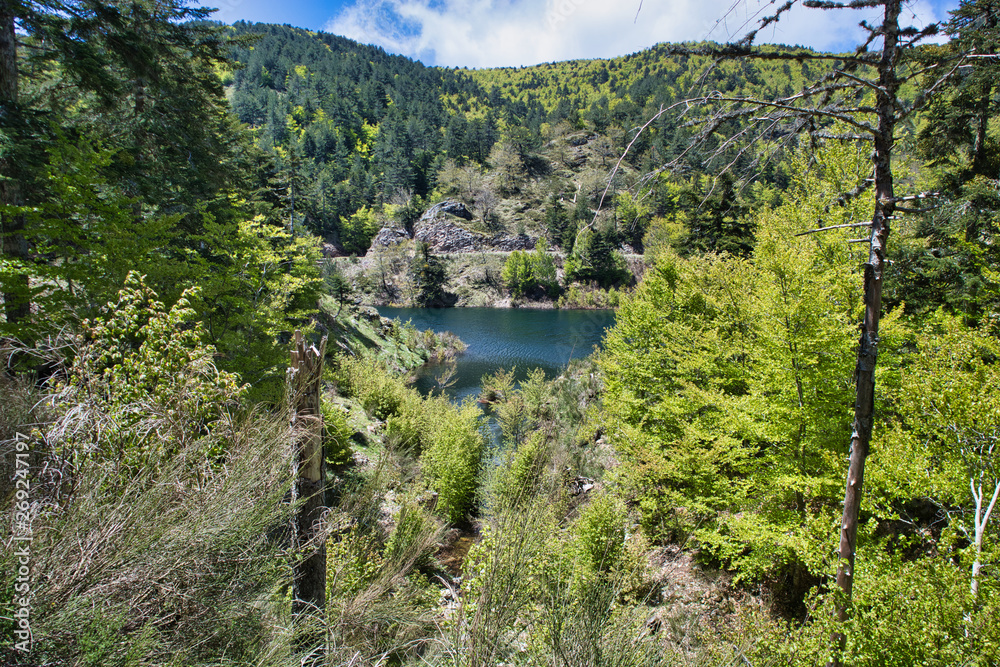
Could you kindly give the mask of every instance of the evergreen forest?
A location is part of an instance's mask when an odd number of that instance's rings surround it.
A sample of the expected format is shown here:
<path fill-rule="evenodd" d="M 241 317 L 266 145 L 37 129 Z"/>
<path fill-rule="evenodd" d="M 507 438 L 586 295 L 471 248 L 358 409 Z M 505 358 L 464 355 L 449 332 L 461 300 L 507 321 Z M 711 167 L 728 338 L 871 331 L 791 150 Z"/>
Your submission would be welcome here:
<path fill-rule="evenodd" d="M 0 537 L 0 664 L 139 667 L 148 665 L 649 667 L 673 665 L 1000 666 L 1000 1 L 963 0 L 944 23 L 912 29 L 902 0 L 807 1 L 808 11 L 876 7 L 881 18 L 852 53 L 755 43 L 758 32 L 783 19 L 792 4 L 775 5 L 740 42 L 663 44 L 624 57 L 477 70 L 434 67 L 341 37 L 284 25 L 221 22 L 184 0 L 0 0 Z M 465 342 L 380 316 L 377 305 L 429 308 L 615 309 L 602 345 L 549 378 L 542 369 L 504 368 L 482 377 L 478 396 L 458 402 L 447 393 Z M 428 368 L 437 386 L 418 392 L 413 379 Z"/>

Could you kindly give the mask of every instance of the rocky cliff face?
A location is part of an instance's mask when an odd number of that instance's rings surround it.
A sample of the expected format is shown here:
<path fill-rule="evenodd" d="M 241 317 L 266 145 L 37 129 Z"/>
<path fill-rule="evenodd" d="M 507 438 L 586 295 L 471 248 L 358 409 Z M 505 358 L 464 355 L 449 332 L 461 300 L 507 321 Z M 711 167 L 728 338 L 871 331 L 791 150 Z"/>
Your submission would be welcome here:
<path fill-rule="evenodd" d="M 445 200 L 429 208 L 414 225 L 412 234 L 397 226 L 382 228 L 372 241 L 372 249 L 390 246 L 411 239 L 428 243 L 434 253 L 453 253 L 474 252 L 483 250 L 499 251 L 529 250 L 534 247 L 534 240 L 524 234 L 516 235 L 497 234 L 493 236 L 470 230 L 460 225 L 458 221 L 473 221 L 473 215 L 463 203 L 453 200 Z"/>

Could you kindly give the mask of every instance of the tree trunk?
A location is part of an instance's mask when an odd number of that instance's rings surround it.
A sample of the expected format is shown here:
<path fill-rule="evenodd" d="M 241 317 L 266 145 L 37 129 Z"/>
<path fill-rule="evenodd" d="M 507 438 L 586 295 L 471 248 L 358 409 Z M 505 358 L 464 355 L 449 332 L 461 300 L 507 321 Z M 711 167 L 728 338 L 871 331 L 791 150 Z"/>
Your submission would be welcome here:
<path fill-rule="evenodd" d="M 325 350 L 327 339 L 323 337 L 319 350 L 314 346 L 307 347 L 300 331 L 296 331 L 289 373 L 289 388 L 292 432 L 297 452 L 295 463 L 297 470 L 295 497 L 301 500 L 301 506 L 293 526 L 294 536 L 293 547 L 306 556 L 295 566 L 292 613 L 298 624 L 300 648 L 312 650 L 323 645 L 322 625 L 309 621 L 310 617 L 323 614 L 325 608 L 326 578 L 324 475 L 324 461 L 322 435 L 323 426 L 320 405 L 320 388 Z"/>
<path fill-rule="evenodd" d="M 982 548 L 986 527 L 993 509 L 1000 494 L 1000 481 L 996 481 L 991 499 L 984 512 L 983 505 L 984 497 L 981 482 L 978 489 L 978 493 L 974 484 L 974 480 L 970 479 L 970 488 L 976 505 L 974 519 L 974 560 L 971 573 L 970 594 L 974 603 L 978 600 L 979 582 L 982 564 Z"/>
<path fill-rule="evenodd" d="M 18 76 L 15 27 L 16 3 L 9 0 L 0 0 L 0 109 L 5 117 L 5 123 L 20 123 L 20 112 L 18 106 Z M 24 235 L 25 217 L 19 213 L 4 212 L 0 217 L 0 233 L 2 237 L 2 254 L 20 264 L 28 263 L 28 244 Z M 29 281 L 26 273 L 19 273 L 10 279 L 3 292 L 4 308 L 7 325 L 25 321 L 30 314 Z M 0 204 L 7 206 L 22 206 L 21 178 L 14 160 L 0 159 Z"/>
<path fill-rule="evenodd" d="M 895 105 L 899 84 L 896 75 L 901 0 L 885 0 L 884 11 L 882 56 L 878 67 L 880 91 L 876 92 L 878 125 L 874 145 L 875 207 L 871 227 L 869 258 L 864 270 L 864 317 L 861 327 L 856 370 L 856 399 L 839 548 L 839 563 L 836 580 L 839 593 L 835 604 L 837 619 L 842 623 L 847 620 L 853 591 L 856 542 L 863 486 L 865 463 L 869 450 L 872 431 L 874 406 L 875 372 L 878 350 L 878 335 L 886 244 L 890 231 L 889 222 L 895 207 L 891 158 L 894 137 Z M 847 636 L 838 631 L 834 636 L 834 653 L 829 665 L 839 667 Z"/>

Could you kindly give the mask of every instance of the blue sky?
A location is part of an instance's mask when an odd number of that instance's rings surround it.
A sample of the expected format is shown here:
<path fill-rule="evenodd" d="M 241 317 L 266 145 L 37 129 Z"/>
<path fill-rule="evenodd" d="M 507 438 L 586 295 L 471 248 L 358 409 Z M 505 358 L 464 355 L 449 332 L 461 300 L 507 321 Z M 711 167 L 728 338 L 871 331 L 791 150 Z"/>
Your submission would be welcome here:
<path fill-rule="evenodd" d="M 659 42 L 709 39 L 722 42 L 745 34 L 757 17 L 767 15 L 778 4 L 769 0 L 510 0 L 223 0 L 195 2 L 220 9 L 213 17 L 227 23 L 239 20 L 280 23 L 342 35 L 363 43 L 377 44 L 389 51 L 415 58 L 429 65 L 484 67 L 529 65 L 566 59 L 612 57 L 642 50 Z M 852 10 L 824 11 L 796 7 L 777 26 L 762 33 L 759 41 L 804 45 L 823 50 L 848 50 L 862 34 L 856 24 L 865 17 L 875 23 L 876 16 Z M 918 26 L 948 17 L 946 12 L 958 6 L 958 0 L 913 0 L 907 3 L 902 18 Z"/>

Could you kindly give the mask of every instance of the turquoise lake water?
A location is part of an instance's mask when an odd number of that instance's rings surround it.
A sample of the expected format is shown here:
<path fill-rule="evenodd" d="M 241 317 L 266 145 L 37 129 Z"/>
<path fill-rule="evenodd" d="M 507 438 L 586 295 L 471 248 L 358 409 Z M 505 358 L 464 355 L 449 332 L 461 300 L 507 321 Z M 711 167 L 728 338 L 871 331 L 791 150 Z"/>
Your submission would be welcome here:
<path fill-rule="evenodd" d="M 614 324 L 614 310 L 549 310 L 470 308 L 406 308 L 378 307 L 383 316 L 412 322 L 419 330 L 431 329 L 437 332 L 451 331 L 469 346 L 466 353 L 458 358 L 455 382 L 446 391 L 457 400 L 478 394 L 481 377 L 502 368 L 517 367 L 517 379 L 523 379 L 529 370 L 540 366 L 552 378 L 565 367 L 570 359 L 587 356 L 602 342 L 605 330 Z M 436 386 L 435 377 L 441 373 L 443 367 L 431 365 L 420 369 L 416 386 L 425 393 Z"/>

